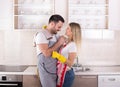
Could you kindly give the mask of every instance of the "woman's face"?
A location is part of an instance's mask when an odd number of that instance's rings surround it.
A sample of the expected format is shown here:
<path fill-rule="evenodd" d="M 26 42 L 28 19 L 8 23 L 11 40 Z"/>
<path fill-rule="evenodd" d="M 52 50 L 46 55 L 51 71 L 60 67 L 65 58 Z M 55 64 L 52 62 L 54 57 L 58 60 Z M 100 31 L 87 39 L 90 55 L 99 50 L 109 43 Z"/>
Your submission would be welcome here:
<path fill-rule="evenodd" d="M 66 33 L 65 34 L 69 37 L 73 36 L 72 35 L 71 26 L 70 28 L 69 24 L 66 30 Z"/>

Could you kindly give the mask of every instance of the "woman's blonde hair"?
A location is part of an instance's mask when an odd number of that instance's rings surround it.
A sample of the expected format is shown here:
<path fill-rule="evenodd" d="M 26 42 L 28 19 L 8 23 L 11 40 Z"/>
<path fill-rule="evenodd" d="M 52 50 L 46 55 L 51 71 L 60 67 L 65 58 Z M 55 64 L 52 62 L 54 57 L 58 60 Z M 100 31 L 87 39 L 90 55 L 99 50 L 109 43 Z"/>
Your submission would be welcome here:
<path fill-rule="evenodd" d="M 69 25 L 73 34 L 73 36 L 71 40 L 75 42 L 77 46 L 78 50 L 79 51 L 81 43 L 81 27 L 78 23 L 72 22 L 70 23 L 69 24 Z"/>

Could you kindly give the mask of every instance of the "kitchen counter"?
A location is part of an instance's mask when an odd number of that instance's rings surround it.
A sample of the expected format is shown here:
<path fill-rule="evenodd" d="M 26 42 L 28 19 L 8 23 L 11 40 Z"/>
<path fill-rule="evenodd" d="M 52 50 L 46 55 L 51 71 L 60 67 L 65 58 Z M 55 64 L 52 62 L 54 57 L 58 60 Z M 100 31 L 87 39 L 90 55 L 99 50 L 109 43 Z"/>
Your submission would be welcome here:
<path fill-rule="evenodd" d="M 27 66 L 29 67 L 24 70 L 25 71 L 19 72 L 5 72 L 7 71 L 3 72 L 5 71 L 0 71 L 0 74 L 3 74 L 8 75 L 6 74 L 15 75 L 37 75 L 37 67 L 35 66 Z"/>
<path fill-rule="evenodd" d="M 109 74 L 113 74 L 111 75 L 116 74 L 114 75 L 119 74 L 120 74 L 120 66 L 93 66 L 89 67 L 89 65 L 87 68 L 91 69 L 87 71 L 81 71 L 75 72 L 75 75 L 98 75 Z"/>
<path fill-rule="evenodd" d="M 98 75 L 109 74 L 113 74 L 111 75 L 116 74 L 114 75 L 118 74 L 116 75 L 120 74 L 120 66 L 84 66 L 86 67 L 90 69 L 91 70 L 85 71 L 81 71 L 75 72 L 75 75 Z M 37 67 L 35 66 L 30 66 L 27 68 L 22 72 L 8 72 L 0 71 L 0 74 L 8 74 L 15 75 L 13 74 L 18 75 L 37 75 Z"/>

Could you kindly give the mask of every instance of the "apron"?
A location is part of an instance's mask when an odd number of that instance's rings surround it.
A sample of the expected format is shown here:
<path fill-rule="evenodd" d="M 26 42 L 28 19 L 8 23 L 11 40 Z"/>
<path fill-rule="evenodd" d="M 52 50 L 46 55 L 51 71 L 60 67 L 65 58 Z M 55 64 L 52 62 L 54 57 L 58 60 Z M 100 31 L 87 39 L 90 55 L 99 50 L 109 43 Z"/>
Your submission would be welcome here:
<path fill-rule="evenodd" d="M 57 65 L 57 60 L 50 57 L 51 58 L 45 58 L 45 57 L 41 52 L 38 56 L 38 67 L 40 79 L 42 86 L 43 87 L 56 87 L 57 79 L 57 73 L 56 75 L 57 70 L 56 63 Z M 49 40 L 49 44 L 48 45 L 49 47 L 53 46 L 54 43 L 55 45 L 55 42 Z M 57 37 L 56 40 L 57 42 Z"/>

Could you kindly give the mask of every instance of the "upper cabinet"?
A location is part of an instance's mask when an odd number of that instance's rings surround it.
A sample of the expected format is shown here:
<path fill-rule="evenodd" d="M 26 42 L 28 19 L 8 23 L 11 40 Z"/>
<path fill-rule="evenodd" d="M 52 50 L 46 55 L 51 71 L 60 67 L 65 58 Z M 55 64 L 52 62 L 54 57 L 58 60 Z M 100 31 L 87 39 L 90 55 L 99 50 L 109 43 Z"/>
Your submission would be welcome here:
<path fill-rule="evenodd" d="M 38 29 L 42 28 L 43 25 L 47 24 L 49 18 L 54 12 L 54 0 L 14 0 L 14 29 Z"/>
<path fill-rule="evenodd" d="M 120 0 L 109 0 L 109 24 L 108 22 L 109 26 L 109 29 L 114 30 L 120 30 Z"/>
<path fill-rule="evenodd" d="M 108 12 L 109 4 L 108 2 L 110 1 L 106 0 L 68 0 L 68 22 L 78 22 L 81 26 L 82 29 L 108 29 Z"/>
<path fill-rule="evenodd" d="M 13 4 L 12 0 L 0 0 L 0 30 L 12 30 L 13 28 Z"/>

